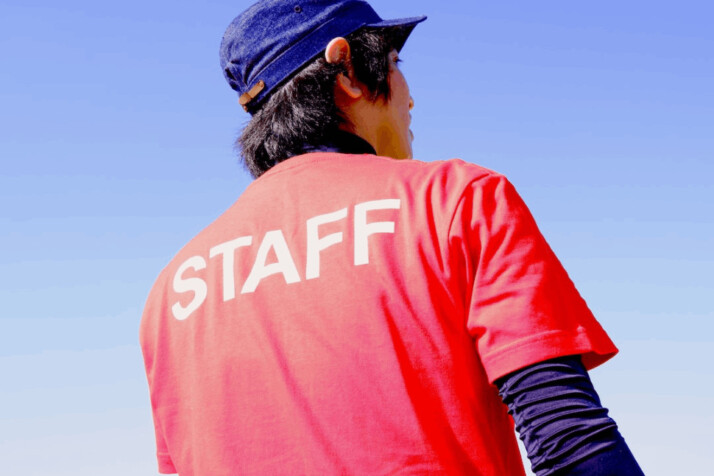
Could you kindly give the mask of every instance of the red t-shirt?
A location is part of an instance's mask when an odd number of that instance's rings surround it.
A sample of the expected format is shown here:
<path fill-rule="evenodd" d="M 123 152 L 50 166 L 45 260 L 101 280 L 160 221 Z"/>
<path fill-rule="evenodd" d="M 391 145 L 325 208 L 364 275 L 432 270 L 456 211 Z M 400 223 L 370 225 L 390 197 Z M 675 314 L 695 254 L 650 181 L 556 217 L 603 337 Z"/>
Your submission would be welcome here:
<path fill-rule="evenodd" d="M 538 229 L 525 204 L 504 176 L 458 160 L 430 163 L 394 160 L 368 155 L 313 153 L 282 162 L 251 184 L 232 207 L 181 250 L 160 275 L 148 299 L 141 326 L 141 340 L 152 399 L 160 472 L 192 476 L 360 474 L 417 474 L 524 475 L 511 420 L 492 383 L 495 379 L 530 364 L 563 355 L 582 354 L 585 365 L 591 369 L 618 351 L 593 316 Z"/>

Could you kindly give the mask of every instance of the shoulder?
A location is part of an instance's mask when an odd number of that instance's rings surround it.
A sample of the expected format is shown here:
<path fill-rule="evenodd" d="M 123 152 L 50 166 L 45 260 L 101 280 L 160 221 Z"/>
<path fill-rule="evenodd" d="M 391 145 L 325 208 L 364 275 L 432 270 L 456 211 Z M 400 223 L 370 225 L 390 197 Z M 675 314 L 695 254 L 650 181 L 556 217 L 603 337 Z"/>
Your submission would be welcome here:
<path fill-rule="evenodd" d="M 497 172 L 477 164 L 471 163 L 459 158 L 453 158 L 444 160 L 428 161 L 423 161 L 418 159 L 404 160 L 397 160 L 381 157 L 375 157 L 375 158 L 392 164 L 397 168 L 411 169 L 416 172 L 420 170 L 428 175 L 461 177 L 467 180 L 474 180 L 491 176 L 502 176 Z"/>
<path fill-rule="evenodd" d="M 398 161 L 391 160 L 391 167 L 398 179 L 406 182 L 413 188 L 421 190 L 433 197 L 437 195 L 446 198 L 453 204 L 464 198 L 482 195 L 492 195 L 497 194 L 504 189 L 511 189 L 512 186 L 505 175 L 477 164 L 470 163 L 458 158 L 426 162 L 420 160 Z"/>
<path fill-rule="evenodd" d="M 453 158 L 445 160 L 423 161 L 418 159 L 400 160 L 387 157 L 367 154 L 358 155 L 333 152 L 315 152 L 294 157 L 276 165 L 254 183 L 263 183 L 267 177 L 271 179 L 278 177 L 286 181 L 293 180 L 295 176 L 328 174 L 339 174 L 347 181 L 352 180 L 361 173 L 373 175 L 382 175 L 386 174 L 399 176 L 405 179 L 413 178 L 418 179 L 436 178 L 440 177 L 455 180 L 471 181 L 491 177 L 504 177 L 500 173 L 477 164 L 471 163 L 458 158 Z"/>

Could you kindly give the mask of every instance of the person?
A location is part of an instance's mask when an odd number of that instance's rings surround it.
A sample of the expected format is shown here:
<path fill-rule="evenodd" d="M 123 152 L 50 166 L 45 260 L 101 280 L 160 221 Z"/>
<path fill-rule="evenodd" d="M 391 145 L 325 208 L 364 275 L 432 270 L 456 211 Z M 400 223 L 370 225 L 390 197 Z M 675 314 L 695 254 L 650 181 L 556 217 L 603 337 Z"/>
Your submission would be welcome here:
<path fill-rule="evenodd" d="M 502 174 L 456 159 L 427 163 L 412 159 L 411 111 L 415 104 L 398 64 L 401 48 L 422 17 L 384 21 L 362 0 L 262 0 L 238 16 L 226 30 L 219 52 L 224 75 L 251 119 L 237 142 L 254 181 L 223 215 L 192 239 L 162 271 L 150 293 L 141 323 L 140 338 L 150 390 L 160 472 L 185 476 L 382 474 L 525 475 L 516 440 L 514 421 L 537 475 L 618 475 L 643 474 L 593 387 L 586 370 L 603 363 L 617 352 L 548 245 L 518 193 Z"/>

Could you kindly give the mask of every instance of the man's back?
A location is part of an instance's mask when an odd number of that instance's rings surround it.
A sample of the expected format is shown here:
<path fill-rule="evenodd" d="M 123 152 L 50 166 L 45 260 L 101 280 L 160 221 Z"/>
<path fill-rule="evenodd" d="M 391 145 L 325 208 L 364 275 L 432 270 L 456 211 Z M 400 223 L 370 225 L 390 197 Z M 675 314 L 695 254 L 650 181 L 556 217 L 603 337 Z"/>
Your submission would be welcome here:
<path fill-rule="evenodd" d="M 428 164 L 415 161 L 401 162 L 375 156 L 319 153 L 296 157 L 278 165 L 251 184 L 235 205 L 185 247 L 162 273 L 149 298 L 142 325 L 142 342 L 150 384 L 163 470 L 191 474 L 523 474 L 510 418 L 492 382 L 509 372 L 545 358 L 582 353 L 589 367 L 614 354 L 615 348 L 592 317 L 507 181 L 494 172 L 458 161 Z M 557 295 L 558 304 L 553 304 L 545 292 Z"/>

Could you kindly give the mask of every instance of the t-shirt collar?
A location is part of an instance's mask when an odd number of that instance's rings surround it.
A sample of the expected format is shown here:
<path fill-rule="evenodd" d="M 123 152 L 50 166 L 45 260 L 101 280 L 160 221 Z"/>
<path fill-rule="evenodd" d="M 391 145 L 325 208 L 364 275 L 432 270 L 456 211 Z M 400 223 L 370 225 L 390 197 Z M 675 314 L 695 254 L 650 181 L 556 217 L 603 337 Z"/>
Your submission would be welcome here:
<path fill-rule="evenodd" d="M 331 135 L 324 144 L 318 146 L 306 145 L 304 148 L 304 153 L 321 152 L 333 152 L 349 154 L 369 154 L 376 155 L 376 152 L 372 145 L 357 135 L 341 130 Z"/>

